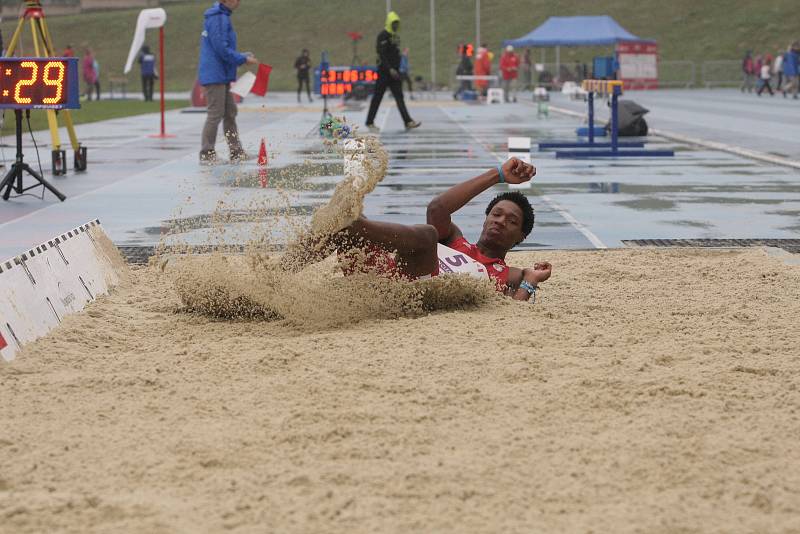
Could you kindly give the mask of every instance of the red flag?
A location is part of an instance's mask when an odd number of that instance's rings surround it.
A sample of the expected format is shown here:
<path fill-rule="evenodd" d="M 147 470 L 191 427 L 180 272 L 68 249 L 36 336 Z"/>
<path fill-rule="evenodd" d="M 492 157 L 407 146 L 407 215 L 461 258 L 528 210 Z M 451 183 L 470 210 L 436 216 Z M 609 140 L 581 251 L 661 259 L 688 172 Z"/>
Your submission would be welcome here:
<path fill-rule="evenodd" d="M 7 343 L 2 335 L 2 333 L 0 333 L 0 349 L 7 347 Z"/>
<path fill-rule="evenodd" d="M 255 82 L 251 90 L 251 93 L 264 97 L 267 92 L 269 82 L 269 78 L 272 68 L 271 66 L 264 64 L 259 64 Z"/>

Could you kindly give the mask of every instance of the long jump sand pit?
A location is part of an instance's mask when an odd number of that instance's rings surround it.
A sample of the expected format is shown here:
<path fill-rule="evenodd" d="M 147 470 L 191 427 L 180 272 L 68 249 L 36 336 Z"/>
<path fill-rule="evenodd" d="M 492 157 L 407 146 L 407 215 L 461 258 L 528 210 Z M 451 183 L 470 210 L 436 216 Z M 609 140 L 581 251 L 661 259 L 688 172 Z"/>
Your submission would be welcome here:
<path fill-rule="evenodd" d="M 397 314 L 370 311 L 321 324 L 301 324 L 296 319 L 218 319 L 184 311 L 170 269 L 140 268 L 116 292 L 94 303 L 0 369 L 0 532 L 51 532 L 798 532 L 800 507 L 800 267 L 788 266 L 759 249 L 728 251 L 630 249 L 601 251 L 512 254 L 512 265 L 552 260 L 555 272 L 533 306 L 497 297 L 461 309 L 427 312 L 414 308 Z"/>

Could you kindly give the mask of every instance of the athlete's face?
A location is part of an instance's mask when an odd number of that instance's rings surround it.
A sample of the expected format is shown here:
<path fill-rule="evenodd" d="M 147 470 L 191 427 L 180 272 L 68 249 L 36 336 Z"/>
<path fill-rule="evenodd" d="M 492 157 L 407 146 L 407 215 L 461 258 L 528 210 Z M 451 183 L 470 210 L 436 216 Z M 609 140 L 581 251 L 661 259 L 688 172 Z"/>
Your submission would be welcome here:
<path fill-rule="evenodd" d="M 507 200 L 503 200 L 496 203 L 487 216 L 483 225 L 483 230 L 479 239 L 485 243 L 491 243 L 493 246 L 507 250 L 512 249 L 515 245 L 523 240 L 522 223 L 523 225 L 523 213 L 520 207 L 516 203 Z"/>

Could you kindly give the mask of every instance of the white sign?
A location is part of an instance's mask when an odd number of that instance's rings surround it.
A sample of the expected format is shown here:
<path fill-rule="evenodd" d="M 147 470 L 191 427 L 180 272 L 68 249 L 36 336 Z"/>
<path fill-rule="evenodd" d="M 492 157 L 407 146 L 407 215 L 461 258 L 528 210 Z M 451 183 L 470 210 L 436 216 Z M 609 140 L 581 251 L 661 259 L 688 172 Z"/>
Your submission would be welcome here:
<path fill-rule="evenodd" d="M 633 79 L 658 79 L 657 55 L 653 54 L 626 54 L 619 54 L 620 76 L 622 80 Z"/>
<path fill-rule="evenodd" d="M 515 157 L 530 165 L 531 161 L 530 153 L 531 149 L 531 141 L 530 137 L 508 137 L 508 159 Z M 531 181 L 530 181 L 519 184 L 508 184 L 509 189 L 527 189 L 531 187 Z"/>
<path fill-rule="evenodd" d="M 251 72 L 245 72 L 231 87 L 229 91 L 243 98 L 249 94 L 256 80 L 256 76 Z"/>
<path fill-rule="evenodd" d="M 146 9 L 141 11 L 138 17 L 133 40 L 125 66 L 124 73 L 126 74 L 131 70 L 133 63 L 137 56 L 145 39 L 145 34 L 147 29 L 158 28 L 163 27 L 167 19 L 166 11 L 162 8 Z"/>

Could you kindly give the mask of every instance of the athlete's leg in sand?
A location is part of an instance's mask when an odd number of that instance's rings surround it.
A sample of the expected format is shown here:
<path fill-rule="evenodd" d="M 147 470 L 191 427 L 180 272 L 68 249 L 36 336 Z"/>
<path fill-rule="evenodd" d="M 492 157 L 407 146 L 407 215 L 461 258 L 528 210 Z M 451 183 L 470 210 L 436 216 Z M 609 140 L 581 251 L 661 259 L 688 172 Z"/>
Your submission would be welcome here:
<path fill-rule="evenodd" d="M 342 233 L 361 241 L 376 244 L 388 250 L 397 251 L 398 259 L 407 274 L 415 277 L 428 275 L 434 272 L 438 261 L 437 250 L 438 233 L 434 227 L 426 224 L 412 225 L 406 225 L 370 220 L 361 216 L 346 229 Z"/>

